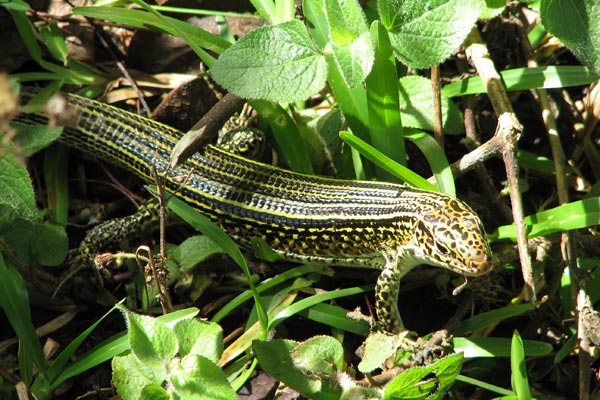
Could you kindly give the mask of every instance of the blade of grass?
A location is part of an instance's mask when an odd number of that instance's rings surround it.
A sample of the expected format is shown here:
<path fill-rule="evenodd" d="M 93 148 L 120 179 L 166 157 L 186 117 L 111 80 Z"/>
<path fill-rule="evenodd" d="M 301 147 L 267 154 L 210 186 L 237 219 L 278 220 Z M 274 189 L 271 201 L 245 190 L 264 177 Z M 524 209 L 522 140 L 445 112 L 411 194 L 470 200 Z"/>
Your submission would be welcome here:
<path fill-rule="evenodd" d="M 307 309 L 298 312 L 298 315 L 319 323 L 325 324 L 335 328 L 339 329 L 365 337 L 369 334 L 370 327 L 367 321 L 363 320 L 352 320 L 347 315 L 349 311 L 341 307 L 325 303 L 317 303 Z"/>
<path fill-rule="evenodd" d="M 600 79 L 600 75 L 594 72 L 589 67 L 575 66 L 544 66 L 546 67 L 524 68 L 520 68 L 502 71 L 501 75 L 507 90 L 511 91 L 526 90 L 537 88 L 563 88 L 573 86 L 587 85 Z M 486 89 L 483 85 L 479 76 L 459 81 L 453 82 L 443 87 L 442 91 L 446 96 L 451 97 L 462 96 L 470 94 L 485 93 Z"/>
<path fill-rule="evenodd" d="M 301 300 L 287 307 L 276 314 L 270 322 L 269 330 L 274 328 L 289 317 L 294 315 L 319 303 L 342 297 L 365 293 L 373 290 L 374 285 L 367 285 L 360 287 L 354 287 L 336 290 L 317 294 Z"/>
<path fill-rule="evenodd" d="M 375 44 L 375 61 L 372 69 L 366 80 L 366 89 L 368 108 L 369 125 L 371 142 L 374 147 L 401 165 L 406 165 L 406 157 L 403 130 L 400 109 L 398 82 L 395 59 L 386 29 L 380 22 L 376 21 L 371 25 L 371 36 Z M 382 169 L 377 169 L 378 180 L 389 180 L 394 175 Z"/>
<path fill-rule="evenodd" d="M 426 158 L 436 180 L 438 188 L 437 190 L 448 195 L 455 197 L 456 195 L 453 175 L 449 164 L 443 150 L 432 136 L 422 131 L 414 129 L 407 129 L 405 132 L 405 137 L 410 140 L 416 145 Z"/>
<path fill-rule="evenodd" d="M 472 378 L 462 375 L 457 375 L 456 380 L 476 386 L 492 392 L 497 393 L 503 396 L 515 396 L 515 393 L 507 389 L 494 385 L 487 383 L 477 379 Z"/>
<path fill-rule="evenodd" d="M 269 125 L 286 164 L 294 171 L 311 174 L 313 170 L 308 147 L 304 142 L 294 121 L 284 109 L 280 105 L 263 100 L 250 100 L 249 103 Z"/>
<path fill-rule="evenodd" d="M 257 286 L 258 293 L 262 293 L 288 280 L 297 278 L 297 277 L 311 273 L 331 275 L 325 271 L 327 267 L 316 265 L 304 265 L 288 270 L 264 281 Z M 226 304 L 211 318 L 211 321 L 217 323 L 230 313 L 234 309 L 240 306 L 244 303 L 252 298 L 252 293 L 248 289 L 231 300 Z"/>
<path fill-rule="evenodd" d="M 348 143 L 352 147 L 356 149 L 364 156 L 375 164 L 385 169 L 404 182 L 408 183 L 416 187 L 427 190 L 438 191 L 437 187 L 407 168 L 397 163 L 381 153 L 368 144 L 357 137 L 346 131 L 341 131 L 340 136 L 344 142 Z"/>
<path fill-rule="evenodd" d="M 100 74 L 90 69 L 74 68 L 66 68 L 62 66 L 56 65 L 43 59 L 42 51 L 37 41 L 37 33 L 31 22 L 23 11 L 10 10 L 11 15 L 21 38 L 32 58 L 45 69 L 57 75 L 52 79 L 64 79 L 66 82 L 74 84 L 94 84 L 104 79 Z M 72 60 L 68 62 L 71 64 Z"/>
<path fill-rule="evenodd" d="M 68 221 L 69 200 L 68 181 L 68 162 L 69 148 L 59 143 L 54 143 L 47 148 L 44 157 L 44 175 L 47 191 L 48 204 L 53 214 L 54 221 L 61 225 L 66 226 Z"/>
<path fill-rule="evenodd" d="M 106 340 L 93 348 L 58 372 L 52 383 L 46 389 L 51 391 L 67 380 L 84 372 L 129 350 L 130 346 L 128 339 L 127 332 L 122 332 Z M 161 321 L 165 322 L 171 326 L 179 320 L 193 318 L 198 314 L 199 310 L 195 308 L 188 308 L 157 317 Z M 63 351 L 59 357 L 64 357 L 69 358 L 73 356 L 66 357 L 67 353 L 72 353 L 70 344 L 69 347 Z M 93 327 L 89 328 L 76 339 L 77 341 L 83 335 L 88 336 Z M 102 319 L 106 317 L 114 308 L 103 316 Z"/>
<path fill-rule="evenodd" d="M 22 378 L 26 383 L 30 383 L 33 375 L 32 366 L 35 366 L 40 372 L 44 373 L 47 368 L 46 358 L 44 356 L 41 345 L 31 319 L 29 299 L 25 283 L 15 268 L 5 263 L 2 253 L 0 253 L 0 291 L 0 306 L 3 310 L 11 326 L 19 340 L 19 359 L 26 365 L 20 365 Z"/>
<path fill-rule="evenodd" d="M 199 28 L 174 18 L 163 16 L 153 10 L 153 13 L 145 11 L 121 8 L 103 7 L 86 6 L 84 7 L 75 7 L 72 13 L 88 17 L 100 19 L 114 22 L 145 29 L 150 28 L 162 31 L 185 40 L 201 59 L 209 66 L 214 62 L 214 58 L 206 53 L 203 49 L 209 50 L 219 54 L 229 47 L 230 43 L 216 35 L 214 35 Z"/>
<path fill-rule="evenodd" d="M 261 17 L 267 21 L 271 24 L 276 23 L 277 19 L 276 11 L 275 6 L 273 0 L 250 0 L 250 1 Z"/>
<path fill-rule="evenodd" d="M 336 100 L 345 117 L 352 132 L 366 142 L 369 141 L 369 126 L 368 105 L 366 91 L 361 85 L 354 88 L 349 88 L 346 84 L 339 67 L 335 61 L 332 54 L 326 52 L 325 56 L 329 69 L 328 82 Z M 303 10 L 307 19 L 309 32 L 317 44 L 320 49 L 325 49 L 329 43 L 329 31 L 328 22 L 321 2 L 317 0 L 305 0 Z M 359 157 L 353 151 L 353 157 L 356 179 L 364 179 L 373 175 L 372 166 L 370 168 L 367 163 L 363 165 Z"/>
<path fill-rule="evenodd" d="M 509 338 L 491 337 L 474 337 L 470 338 L 462 337 L 453 337 L 453 347 L 455 352 L 463 352 L 465 358 L 490 357 L 511 357 L 511 342 Z M 552 345 L 544 342 L 531 340 L 527 340 L 523 342 L 525 354 L 528 356 L 545 356 L 551 354 L 553 350 Z"/>
<path fill-rule="evenodd" d="M 275 0 L 276 23 L 281 23 L 293 20 L 295 17 L 295 4 L 294 0 Z"/>
<path fill-rule="evenodd" d="M 525 217 L 525 222 L 528 238 L 547 235 L 552 233 L 584 228 L 600 224 L 600 197 L 595 197 L 569 203 Z M 498 227 L 496 231 L 489 236 L 491 241 L 495 240 L 508 239 L 516 241 L 516 234 L 514 224 Z"/>
<path fill-rule="evenodd" d="M 497 309 L 479 314 L 461 322 L 452 332 L 452 334 L 459 336 L 467 334 L 467 333 L 482 329 L 502 321 L 531 311 L 535 309 L 537 305 L 531 304 L 524 304 L 512 305 L 513 304 Z"/>
<path fill-rule="evenodd" d="M 151 5 L 152 8 L 160 12 L 173 13 L 177 14 L 192 15 L 212 16 L 219 17 L 232 17 L 239 18 L 258 19 L 259 17 L 255 15 L 247 13 L 231 11 L 224 11 L 207 9 L 191 8 L 173 6 L 157 5 Z"/>
<path fill-rule="evenodd" d="M 260 296 L 255 287 L 246 260 L 237 246 L 230 237 L 211 221 L 206 217 L 198 213 L 188 205 L 176 197 L 172 197 L 168 203 L 169 208 L 175 212 L 180 217 L 200 232 L 207 236 L 223 249 L 240 267 L 246 276 L 257 307 L 260 324 L 262 328 L 261 338 L 265 339 L 268 331 L 268 318 L 260 300 Z"/>
<path fill-rule="evenodd" d="M 111 313 L 115 310 L 116 306 L 113 307 L 93 324 L 80 334 L 61 352 L 48 369 L 45 374 L 36 379 L 32 386 L 32 393 L 48 395 L 57 387 L 73 376 L 78 375 L 115 356 L 121 353 L 106 352 L 106 347 L 101 354 L 90 352 L 76 361 L 75 367 L 70 366 L 67 373 L 65 367 L 76 351 L 97 326 Z M 122 348 L 121 352 L 127 350 Z"/>
<path fill-rule="evenodd" d="M 527 400 L 531 399 L 525 363 L 525 353 L 523 347 L 523 342 L 517 330 L 514 330 L 511 342 L 511 380 L 513 389 L 516 393 L 519 400 Z"/>

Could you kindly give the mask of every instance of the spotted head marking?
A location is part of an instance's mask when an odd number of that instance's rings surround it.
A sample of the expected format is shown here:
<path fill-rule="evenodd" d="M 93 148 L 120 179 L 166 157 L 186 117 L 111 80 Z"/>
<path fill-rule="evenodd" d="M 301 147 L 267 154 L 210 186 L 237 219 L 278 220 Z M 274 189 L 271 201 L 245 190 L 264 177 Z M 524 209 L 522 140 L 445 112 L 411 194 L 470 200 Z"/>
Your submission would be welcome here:
<path fill-rule="evenodd" d="M 470 207 L 463 202 L 453 198 L 448 198 L 448 201 L 436 208 L 422 213 L 416 226 L 415 235 L 416 242 L 422 245 L 423 257 L 428 263 L 447 268 L 459 273 L 472 276 L 481 275 L 489 272 L 492 267 L 492 255 L 487 240 L 485 231 L 479 218 Z"/>

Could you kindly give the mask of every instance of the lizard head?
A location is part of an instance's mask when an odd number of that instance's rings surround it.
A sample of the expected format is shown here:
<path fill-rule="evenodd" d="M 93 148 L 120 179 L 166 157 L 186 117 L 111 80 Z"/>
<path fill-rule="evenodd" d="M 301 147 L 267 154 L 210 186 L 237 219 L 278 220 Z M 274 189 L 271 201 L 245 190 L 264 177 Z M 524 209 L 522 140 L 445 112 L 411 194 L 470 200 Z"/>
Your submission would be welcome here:
<path fill-rule="evenodd" d="M 422 213 L 417 223 L 415 233 L 415 242 L 421 244 L 424 257 L 429 263 L 447 268 L 461 274 L 473 276 L 485 274 L 492 268 L 492 256 L 483 226 L 479 218 L 465 202 L 449 197 L 447 202 L 439 207 Z"/>

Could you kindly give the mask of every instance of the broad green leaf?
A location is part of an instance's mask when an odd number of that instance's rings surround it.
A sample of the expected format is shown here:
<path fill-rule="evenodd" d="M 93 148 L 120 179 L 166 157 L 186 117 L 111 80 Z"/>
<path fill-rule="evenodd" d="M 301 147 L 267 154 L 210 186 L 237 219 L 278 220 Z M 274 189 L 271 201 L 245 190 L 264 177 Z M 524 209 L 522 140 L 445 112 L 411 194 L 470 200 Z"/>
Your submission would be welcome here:
<path fill-rule="evenodd" d="M 432 94 L 431 81 L 426 78 L 412 75 L 401 78 L 399 87 L 400 93 L 400 105 L 402 113 L 402 122 L 404 127 L 410 127 L 429 131 L 433 131 L 433 98 Z M 457 106 L 442 92 L 441 97 L 443 132 L 447 134 L 459 134 L 464 132 L 464 128 L 462 114 Z"/>
<path fill-rule="evenodd" d="M 115 370 L 115 360 L 119 359 L 118 355 L 122 354 L 130 349 L 128 338 L 125 332 L 120 333 L 108 339 L 90 350 L 72 363 L 64 367 L 65 363 L 64 357 L 70 359 L 73 351 L 78 347 L 81 342 L 101 320 L 99 320 L 76 338 L 59 356 L 49 370 L 50 379 L 58 373 L 58 375 L 46 389 L 48 393 L 66 380 L 78 375 L 114 357 L 113 362 L 113 373 Z M 157 319 L 167 324 L 167 326 L 173 326 L 180 321 L 194 318 L 198 313 L 198 309 L 194 308 L 188 308 L 157 317 Z M 119 376 L 118 379 L 125 379 L 124 385 L 128 387 L 133 379 L 133 373 L 142 373 L 127 366 L 124 370 L 126 376 Z M 140 365 L 132 353 L 128 355 L 134 362 L 137 369 Z M 144 385 L 140 386 L 139 390 L 150 381 L 146 377 L 142 377 Z M 52 371 L 56 365 L 58 371 Z M 103 318 L 110 313 L 112 308 Z M 113 380 L 117 376 L 113 374 Z M 140 396 L 132 396 L 136 399 Z"/>
<path fill-rule="evenodd" d="M 385 390 L 384 399 L 388 400 L 397 399 L 442 399 L 445 393 L 452 385 L 462 366 L 463 355 L 460 353 L 443 358 L 428 366 L 411 368 L 399 375 L 390 382 Z"/>
<path fill-rule="evenodd" d="M 597 23 L 600 19 L 600 3 L 595 0 L 546 0 L 541 2 L 540 13 L 543 25 L 555 36 L 559 39 L 585 64 L 589 66 L 600 74 L 600 53 L 598 50 L 600 47 L 600 24 Z"/>
<path fill-rule="evenodd" d="M 161 386 L 157 384 L 152 384 L 145 386 L 140 394 L 139 398 L 146 400 L 168 400 L 172 399 L 168 392 Z"/>
<path fill-rule="evenodd" d="M 507 70 L 501 72 L 502 79 L 509 91 L 527 90 L 537 88 L 546 88 L 546 89 L 585 85 L 596 81 L 600 79 L 600 75 L 592 71 L 590 68 L 581 66 L 564 66 L 549 66 L 530 68 L 519 68 Z M 464 80 L 454 82 L 444 86 L 441 93 L 450 98 L 458 96 L 480 93 L 485 93 L 486 90 L 479 76 L 475 76 Z"/>
<path fill-rule="evenodd" d="M 173 330 L 179 342 L 179 355 L 184 356 L 191 354 L 200 355 L 216 363 L 219 359 L 223 351 L 222 328 L 216 323 L 193 319 L 186 319 L 176 323 Z"/>
<path fill-rule="evenodd" d="M 137 358 L 132 354 L 126 354 L 128 355 L 114 357 L 111 362 L 112 370 L 112 383 L 121 397 L 126 400 L 133 399 L 139 399 L 144 388 L 145 387 L 153 383 L 141 369 L 142 367 Z M 162 382 L 157 383 L 161 384 Z"/>
<path fill-rule="evenodd" d="M 234 400 L 238 398 L 235 392 L 229 383 L 223 371 L 214 363 L 206 358 L 199 355 L 191 354 L 182 358 L 180 363 L 175 366 L 172 371 L 171 380 L 174 390 L 178 394 L 178 398 L 194 400 Z"/>
<path fill-rule="evenodd" d="M 52 128 L 46 125 L 31 125 L 14 122 L 13 124 L 18 132 L 14 139 L 19 145 L 19 149 L 25 152 L 26 155 L 32 155 L 49 145 L 59 138 L 63 128 L 59 127 Z"/>
<path fill-rule="evenodd" d="M 371 69 L 374 59 L 374 52 L 369 31 L 367 27 L 364 15 L 360 6 L 356 0 L 325 0 L 325 6 L 330 36 L 329 44 L 335 61 L 339 68 L 347 85 L 352 88 L 362 84 Z"/>
<path fill-rule="evenodd" d="M 381 367 L 386 360 L 394 355 L 399 344 L 403 338 L 397 335 L 392 335 L 381 332 L 374 332 L 369 335 L 364 343 L 364 349 L 362 359 L 358 366 L 358 370 L 364 373 L 368 373 L 376 369 Z"/>
<path fill-rule="evenodd" d="M 114 357 L 113 362 L 113 373 L 115 369 L 114 364 L 117 355 L 122 354 L 130 349 L 128 338 L 125 332 L 120 333 L 108 339 L 89 351 L 72 363 L 63 368 L 62 356 L 67 355 L 72 351 L 71 346 L 77 343 L 82 336 L 87 336 L 91 331 L 100 321 L 99 320 L 78 337 L 75 341 L 64 350 L 49 370 L 50 372 L 55 365 L 59 366 L 60 373 L 49 387 L 51 391 L 59 384 L 92 368 L 93 367 Z M 177 322 L 193 318 L 198 314 L 198 309 L 194 308 L 188 308 L 157 317 L 157 319 L 167 324 L 167 326 L 174 326 Z M 120 378 L 126 379 L 126 386 L 132 377 L 131 375 L 138 370 L 131 369 L 131 373 L 128 366 L 125 370 L 126 376 Z M 136 361 L 134 354 L 128 354 L 135 361 L 136 369 L 141 364 Z M 149 383 L 148 379 L 144 377 L 144 382 Z M 131 398 L 138 398 L 138 395 Z"/>
<path fill-rule="evenodd" d="M 303 23 L 295 20 L 278 25 L 258 28 L 240 39 L 222 54 L 210 70 L 211 75 L 215 81 L 228 90 L 243 98 L 268 100 L 278 102 L 287 102 L 302 101 L 315 94 L 324 86 L 327 73 L 327 67 L 323 56 L 318 52 L 310 39 Z"/>
<path fill-rule="evenodd" d="M 252 346 L 253 350 L 261 367 L 271 376 L 286 383 L 286 385 L 306 396 L 311 397 L 310 395 L 319 391 L 322 386 L 322 381 L 313 376 L 309 376 L 294 366 L 294 361 L 290 354 L 299 343 L 289 340 L 278 340 L 264 341 L 254 340 Z"/>
<path fill-rule="evenodd" d="M 428 68 L 444 61 L 461 45 L 484 9 L 484 0 L 379 0 L 378 9 L 383 24 L 388 29 L 396 57 L 404 64 L 416 69 Z"/>
<path fill-rule="evenodd" d="M 173 253 L 173 261 L 178 263 L 183 270 L 189 270 L 201 262 L 216 254 L 224 252 L 223 250 L 208 237 L 201 235 L 197 235 L 188 238 L 178 246 Z"/>
<path fill-rule="evenodd" d="M 64 261 L 68 252 L 68 241 L 64 226 L 57 225 L 47 222 L 31 222 L 21 219 L 16 219 L 9 224 L 0 226 L 0 236 L 21 259 L 23 261 L 46 266 L 56 266 Z"/>
<path fill-rule="evenodd" d="M 13 218 L 19 217 L 33 222 L 38 220 L 39 218 L 35 203 L 33 189 L 29 175 L 24 165 L 20 162 L 16 160 L 14 156 L 10 154 L 0 158 L 0 227 Z"/>
<path fill-rule="evenodd" d="M 149 378 L 156 379 L 155 383 L 160 383 L 161 378 L 164 378 L 166 371 L 166 361 L 171 359 L 178 353 L 178 346 L 177 341 L 173 332 L 163 321 L 147 316 L 134 313 L 119 305 L 119 310 L 123 312 L 127 320 L 131 350 L 139 362 L 144 366 Z"/>
<path fill-rule="evenodd" d="M 343 370 L 344 356 L 344 351 L 340 342 L 336 339 L 330 336 L 319 335 L 321 336 L 315 336 L 301 343 L 293 349 L 291 353 L 295 367 L 307 373 L 313 373 L 319 375 L 331 375 L 337 371 Z"/>

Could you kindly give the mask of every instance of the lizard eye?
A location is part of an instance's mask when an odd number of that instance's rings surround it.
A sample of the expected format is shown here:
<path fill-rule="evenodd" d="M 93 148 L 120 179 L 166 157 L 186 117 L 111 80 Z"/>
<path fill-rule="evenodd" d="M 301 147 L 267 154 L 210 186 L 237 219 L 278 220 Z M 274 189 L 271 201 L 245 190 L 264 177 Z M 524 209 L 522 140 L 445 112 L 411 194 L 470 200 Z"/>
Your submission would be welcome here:
<path fill-rule="evenodd" d="M 450 250 L 444 245 L 440 243 L 436 243 L 436 249 L 439 253 L 443 255 L 447 255 L 450 254 Z"/>

